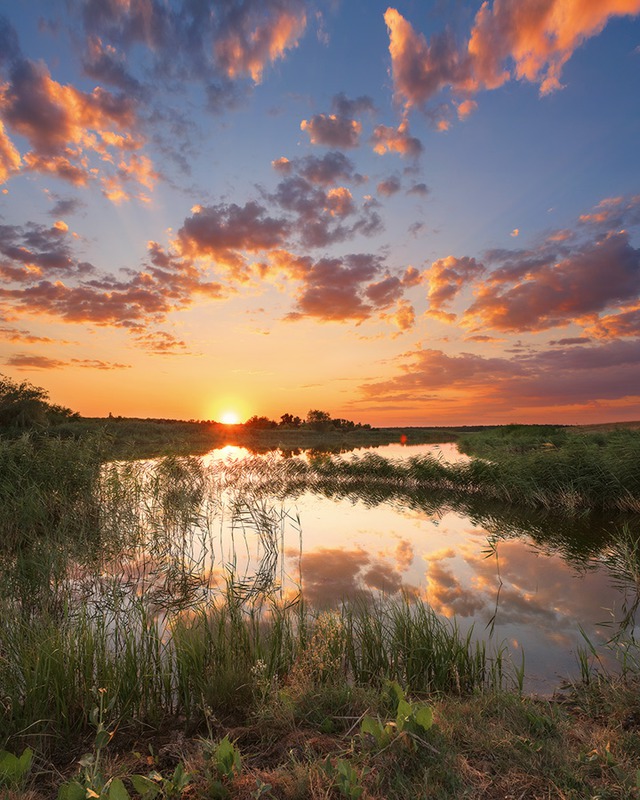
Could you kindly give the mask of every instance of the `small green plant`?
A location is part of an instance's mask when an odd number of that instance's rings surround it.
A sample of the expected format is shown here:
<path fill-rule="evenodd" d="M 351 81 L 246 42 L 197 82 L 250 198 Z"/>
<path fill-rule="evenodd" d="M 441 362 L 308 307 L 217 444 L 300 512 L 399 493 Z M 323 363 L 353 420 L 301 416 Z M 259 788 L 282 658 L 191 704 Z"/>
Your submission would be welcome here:
<path fill-rule="evenodd" d="M 171 778 L 165 778 L 155 770 L 151 771 L 147 776 L 136 774 L 131 777 L 131 781 L 137 793 L 145 800 L 155 800 L 155 798 L 162 798 L 162 800 L 173 800 L 181 797 L 191 782 L 192 778 L 191 774 L 185 771 L 182 763 L 178 763 Z"/>
<path fill-rule="evenodd" d="M 351 800 L 358 800 L 362 796 L 364 789 L 360 781 L 370 772 L 369 768 L 364 767 L 361 774 L 356 771 L 349 761 L 339 758 L 334 762 L 328 757 L 323 763 L 324 771 L 343 795 Z"/>
<path fill-rule="evenodd" d="M 365 716 L 361 724 L 361 732 L 363 736 L 370 735 L 379 750 L 387 747 L 397 740 L 401 740 L 411 748 L 415 750 L 415 744 L 418 739 L 424 744 L 423 740 L 419 738 L 422 733 L 430 729 L 433 724 L 433 712 L 430 706 L 424 704 L 412 703 L 406 699 L 404 691 L 396 681 L 391 681 L 388 686 L 397 701 L 396 716 L 395 720 L 383 722 L 368 715 Z"/>
<path fill-rule="evenodd" d="M 257 800 L 267 796 L 272 788 L 272 784 L 263 782 L 260 778 L 256 777 L 256 788 L 251 792 L 251 796 Z"/>
<path fill-rule="evenodd" d="M 0 750 L 0 786 L 6 787 L 12 789 L 18 789 L 22 787 L 31 767 L 33 759 L 33 751 L 27 747 L 19 757 L 5 750 Z"/>
<path fill-rule="evenodd" d="M 242 767 L 242 761 L 239 748 L 232 742 L 227 735 L 217 744 L 209 740 L 204 741 L 204 754 L 212 772 L 210 786 L 211 797 L 221 799 L 229 797 L 229 792 L 225 784 L 232 780 L 235 776 L 240 774 Z"/>
<path fill-rule="evenodd" d="M 130 796 L 120 778 L 105 779 L 101 771 L 101 761 L 102 753 L 113 737 L 116 729 L 108 730 L 104 723 L 105 714 L 113 707 L 114 700 L 105 705 L 106 689 L 101 688 L 94 690 L 99 704 L 91 711 L 90 720 L 96 731 L 93 752 L 87 753 L 80 758 L 78 762 L 81 767 L 80 776 L 62 785 L 59 789 L 57 796 L 58 800 L 93 800 L 104 798 L 108 800 L 129 800 Z"/>

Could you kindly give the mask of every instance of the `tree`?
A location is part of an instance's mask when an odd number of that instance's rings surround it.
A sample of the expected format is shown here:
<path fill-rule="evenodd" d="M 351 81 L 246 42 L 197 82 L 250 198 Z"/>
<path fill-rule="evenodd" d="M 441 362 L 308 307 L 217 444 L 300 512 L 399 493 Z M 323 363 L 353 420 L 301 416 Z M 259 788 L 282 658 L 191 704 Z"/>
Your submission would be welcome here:
<path fill-rule="evenodd" d="M 247 420 L 245 424 L 246 427 L 257 429 L 267 429 L 277 427 L 277 423 L 265 416 L 254 415 Z"/>
<path fill-rule="evenodd" d="M 297 428 L 301 426 L 302 421 L 300 417 L 287 413 L 281 415 L 279 425 L 282 427 L 293 427 Z"/>
<path fill-rule="evenodd" d="M 80 416 L 70 409 L 57 405 L 48 403 L 48 392 L 44 389 L 33 385 L 27 381 L 18 383 L 5 376 L 0 375 L 0 427 L 25 430 L 32 428 L 40 428 Z"/>
<path fill-rule="evenodd" d="M 331 416 L 326 412 L 319 410 L 311 410 L 307 413 L 306 420 L 306 424 L 313 429 L 320 431 L 327 430 L 331 425 Z"/>

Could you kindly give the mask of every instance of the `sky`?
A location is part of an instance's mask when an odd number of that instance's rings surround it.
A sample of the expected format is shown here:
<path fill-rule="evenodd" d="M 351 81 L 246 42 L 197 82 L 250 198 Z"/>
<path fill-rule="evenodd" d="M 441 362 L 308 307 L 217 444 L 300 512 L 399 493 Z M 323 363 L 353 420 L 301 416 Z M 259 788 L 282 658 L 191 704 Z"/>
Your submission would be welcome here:
<path fill-rule="evenodd" d="M 188 419 L 299 415 L 316 408 L 357 421 L 398 426 L 527 423 L 591 423 L 640 419 L 640 0 L 409 0 L 392 4 L 362 0 L 0 0 L 0 374 L 46 388 L 52 400 L 89 416 L 115 415 Z"/>

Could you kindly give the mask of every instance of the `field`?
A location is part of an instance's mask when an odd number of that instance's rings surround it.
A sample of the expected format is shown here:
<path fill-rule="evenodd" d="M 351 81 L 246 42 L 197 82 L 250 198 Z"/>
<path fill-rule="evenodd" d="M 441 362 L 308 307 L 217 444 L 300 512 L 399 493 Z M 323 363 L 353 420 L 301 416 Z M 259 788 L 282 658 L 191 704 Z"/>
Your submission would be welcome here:
<path fill-rule="evenodd" d="M 4 592 L 0 604 L 0 777 L 8 798 L 249 797 L 281 798 L 638 797 L 640 790 L 640 656 L 631 625 L 608 645 L 621 664 L 616 674 L 606 672 L 587 638 L 579 655 L 582 679 L 545 698 L 526 696 L 522 690 L 524 663 L 514 663 L 503 650 L 475 641 L 412 595 L 377 603 L 346 602 L 324 611 L 307 606 L 304 598 L 280 592 L 268 557 L 250 585 L 228 570 L 221 592 L 211 595 L 208 571 L 187 535 L 206 518 L 213 531 L 221 515 L 230 514 L 261 537 L 266 556 L 277 559 L 282 521 L 264 499 L 303 486 L 330 495 L 366 489 L 394 496 L 429 490 L 437 501 L 474 507 L 489 500 L 498 521 L 525 508 L 559 507 L 567 517 L 610 512 L 622 515 L 614 554 L 626 581 L 640 585 L 638 530 L 640 432 L 631 429 L 599 430 L 521 426 L 448 432 L 473 459 L 469 464 L 446 465 L 432 458 L 395 463 L 371 453 L 357 460 L 330 455 L 332 450 L 384 441 L 434 441 L 442 432 L 422 429 L 362 431 L 331 437 L 318 432 L 253 431 L 250 439 L 260 450 L 286 440 L 286 451 L 313 445 L 317 452 L 310 460 L 253 461 L 208 469 L 195 457 L 170 456 L 149 469 L 134 460 L 104 465 L 128 446 L 130 455 L 149 456 L 182 441 L 182 452 L 195 442 L 204 449 L 211 432 L 200 425 L 118 421 L 96 432 L 96 422 L 66 422 L 56 434 L 0 439 L 0 543 Z M 248 433 L 224 429 L 218 442 L 247 444 Z M 221 498 L 230 490 L 236 500 L 229 509 Z"/>

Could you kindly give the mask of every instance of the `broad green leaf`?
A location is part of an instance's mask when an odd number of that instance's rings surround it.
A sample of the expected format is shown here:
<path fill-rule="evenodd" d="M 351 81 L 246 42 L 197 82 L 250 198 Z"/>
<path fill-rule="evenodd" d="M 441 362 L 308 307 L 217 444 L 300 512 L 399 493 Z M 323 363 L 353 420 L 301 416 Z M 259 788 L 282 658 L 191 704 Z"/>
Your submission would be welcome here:
<path fill-rule="evenodd" d="M 383 734 L 383 729 L 379 721 L 366 714 L 361 724 L 361 732 L 364 734 L 369 734 L 373 736 L 377 743 L 381 743 L 379 741 Z"/>
<path fill-rule="evenodd" d="M 13 784 L 19 780 L 20 772 L 19 759 L 14 755 L 6 751 L 0 751 L 0 784 Z"/>
<path fill-rule="evenodd" d="M 142 796 L 146 800 L 153 800 L 159 792 L 160 790 L 156 783 L 143 775 L 135 774 L 130 777 L 136 792 Z"/>
<path fill-rule="evenodd" d="M 398 704 L 396 723 L 399 731 L 403 730 L 406 722 L 412 715 L 412 705 L 405 700 L 401 699 Z"/>
<path fill-rule="evenodd" d="M 425 730 L 429 730 L 433 724 L 433 710 L 428 706 L 420 706 L 414 713 L 414 717 L 417 724 L 421 726 Z"/>
<path fill-rule="evenodd" d="M 109 800 L 131 800 L 128 792 L 123 782 L 120 778 L 113 778 L 110 784 L 108 795 Z"/>
<path fill-rule="evenodd" d="M 19 765 L 21 773 L 21 777 L 24 777 L 29 771 L 31 767 L 33 759 L 33 752 L 30 748 L 26 748 L 23 752 L 19 759 Z"/>
<path fill-rule="evenodd" d="M 405 700 L 405 696 L 404 692 L 402 688 L 397 681 L 393 680 L 395 681 L 390 681 L 390 688 L 395 695 L 399 703 Z"/>
<path fill-rule="evenodd" d="M 57 797 L 57 800 L 86 800 L 86 792 L 84 787 L 76 781 L 71 781 L 60 786 Z"/>

